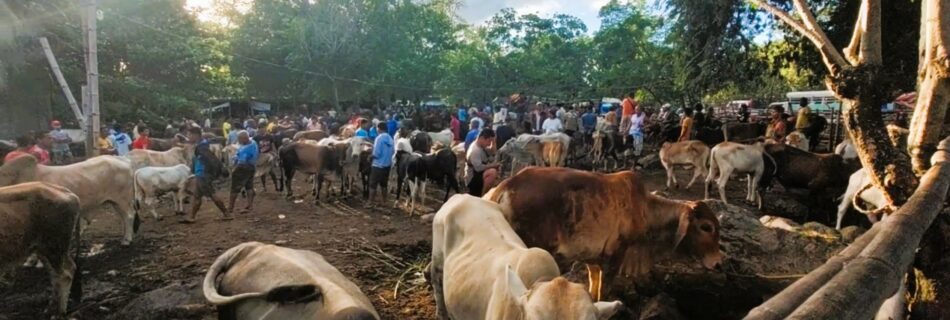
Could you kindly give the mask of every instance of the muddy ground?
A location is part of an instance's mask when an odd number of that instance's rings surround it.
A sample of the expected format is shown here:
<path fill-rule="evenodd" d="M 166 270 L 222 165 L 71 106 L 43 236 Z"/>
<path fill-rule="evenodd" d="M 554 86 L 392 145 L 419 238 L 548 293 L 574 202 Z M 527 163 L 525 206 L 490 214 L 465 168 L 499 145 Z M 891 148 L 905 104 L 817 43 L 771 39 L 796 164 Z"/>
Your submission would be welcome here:
<path fill-rule="evenodd" d="M 226 249 L 246 241 L 256 241 L 312 250 L 325 256 L 327 260 L 351 278 L 373 302 L 383 319 L 433 319 L 435 310 L 430 291 L 420 274 L 430 252 L 431 224 L 390 206 L 368 210 L 359 197 L 338 201 L 323 201 L 315 205 L 309 193 L 302 201 L 289 201 L 271 189 L 259 194 L 255 210 L 232 221 L 215 221 L 221 214 L 207 201 L 199 214 L 197 224 L 178 225 L 168 202 L 164 202 L 159 211 L 166 219 L 157 222 L 151 215 L 144 216 L 142 228 L 131 246 L 123 247 L 118 243 L 122 233 L 118 217 L 110 213 L 100 213 L 83 236 L 82 247 L 86 256 L 82 261 L 84 296 L 81 304 L 71 306 L 71 316 L 80 319 L 140 319 L 149 317 L 127 305 L 136 298 L 148 292 L 175 284 L 184 284 L 190 294 L 200 296 L 200 282 L 213 260 Z M 0 281 L 0 319 L 40 319 L 48 301 L 49 280 L 42 269 L 18 268 L 13 276 Z M 160 318 L 216 319 L 217 315 L 214 309 L 199 299 L 187 312 L 176 315 L 165 315 Z M 666 174 L 656 169 L 642 172 L 649 190 L 663 189 Z M 702 197 L 701 183 L 689 190 L 676 192 L 672 197 L 679 199 L 698 199 Z M 437 211 L 443 192 L 430 191 L 427 212 Z M 734 181 L 730 187 L 730 199 L 743 199 L 744 183 Z M 679 170 L 678 175 L 684 185 L 691 171 Z M 295 188 L 297 194 L 306 193 L 302 178 Z M 619 318 L 633 317 L 628 313 Z"/>

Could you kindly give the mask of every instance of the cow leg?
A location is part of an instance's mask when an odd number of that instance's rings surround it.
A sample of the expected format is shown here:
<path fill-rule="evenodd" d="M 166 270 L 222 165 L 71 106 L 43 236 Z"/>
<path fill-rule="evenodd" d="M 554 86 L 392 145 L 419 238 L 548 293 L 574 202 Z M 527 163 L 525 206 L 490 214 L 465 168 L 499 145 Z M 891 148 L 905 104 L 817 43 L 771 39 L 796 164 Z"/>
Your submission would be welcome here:
<path fill-rule="evenodd" d="M 409 184 L 410 194 L 409 192 L 409 197 L 407 200 L 407 204 L 409 207 L 409 215 L 413 215 L 412 214 L 414 210 L 415 198 L 418 186 L 418 184 L 417 186 L 418 180 L 412 179 L 410 179 Z"/>
<path fill-rule="evenodd" d="M 137 231 L 138 227 L 137 221 L 139 218 L 136 212 L 131 207 L 131 203 L 111 202 L 113 208 L 118 215 L 122 217 L 125 223 L 124 237 L 121 244 L 124 246 L 131 244 L 134 235 Z"/>
<path fill-rule="evenodd" d="M 427 183 L 427 179 L 423 179 L 421 183 L 421 190 L 419 193 L 419 197 L 420 205 L 419 203 L 420 208 L 424 208 L 425 199 L 427 194 L 426 191 Z"/>
<path fill-rule="evenodd" d="M 153 216 L 156 220 L 160 220 L 162 219 L 160 215 L 157 212 L 155 208 L 156 206 L 157 198 L 156 198 L 152 196 L 148 196 L 150 197 L 146 197 L 144 201 L 146 206 L 148 207 Z"/>
<path fill-rule="evenodd" d="M 676 181 L 674 173 L 673 166 L 672 165 L 668 165 L 664 163 L 663 165 L 664 165 L 666 172 L 667 176 L 666 187 L 667 185 L 667 190 L 672 190 L 672 187 L 675 186 L 678 188 L 678 184 Z"/>
<path fill-rule="evenodd" d="M 319 198 L 319 188 L 323 186 L 318 186 L 318 183 L 316 175 L 310 175 L 309 179 L 313 181 L 314 185 L 314 186 L 312 194 L 315 198 Z"/>
<path fill-rule="evenodd" d="M 292 198 L 293 196 L 292 182 L 295 171 L 292 167 L 288 166 L 284 168 L 284 178 L 285 198 Z"/>
<path fill-rule="evenodd" d="M 732 172 L 732 168 L 727 168 L 722 171 L 719 176 L 717 183 L 719 194 L 720 192 L 721 199 L 724 203 L 728 204 L 726 193 L 726 189 L 725 189 Z"/>
<path fill-rule="evenodd" d="M 593 264 L 586 264 L 588 272 L 589 282 L 589 292 L 591 296 L 594 301 L 601 301 L 601 289 L 602 271 L 599 265 Z"/>
<path fill-rule="evenodd" d="M 68 251 L 54 254 L 46 253 L 42 255 L 42 259 L 49 269 L 52 285 L 54 289 L 54 299 L 50 300 L 50 304 L 55 306 L 55 309 L 58 315 L 63 315 L 66 313 L 70 294 L 76 269 L 75 263 L 69 255 Z"/>
<path fill-rule="evenodd" d="M 700 165 L 694 164 L 694 171 L 693 176 L 688 184 L 687 183 L 686 189 L 689 189 L 700 176 L 702 176 L 705 170 Z"/>

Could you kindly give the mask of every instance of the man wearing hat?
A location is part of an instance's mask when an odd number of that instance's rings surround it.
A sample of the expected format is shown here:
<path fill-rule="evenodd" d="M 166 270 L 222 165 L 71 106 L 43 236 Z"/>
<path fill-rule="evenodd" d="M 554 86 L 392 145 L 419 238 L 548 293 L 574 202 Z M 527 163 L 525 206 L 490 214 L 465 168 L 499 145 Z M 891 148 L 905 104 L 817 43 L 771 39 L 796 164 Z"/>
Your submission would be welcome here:
<path fill-rule="evenodd" d="M 67 164 L 71 161 L 72 155 L 69 148 L 69 144 L 72 140 L 65 131 L 62 130 L 61 123 L 57 120 L 53 120 L 51 123 L 52 130 L 49 135 L 52 140 L 52 159 L 53 163 L 58 165 Z"/>

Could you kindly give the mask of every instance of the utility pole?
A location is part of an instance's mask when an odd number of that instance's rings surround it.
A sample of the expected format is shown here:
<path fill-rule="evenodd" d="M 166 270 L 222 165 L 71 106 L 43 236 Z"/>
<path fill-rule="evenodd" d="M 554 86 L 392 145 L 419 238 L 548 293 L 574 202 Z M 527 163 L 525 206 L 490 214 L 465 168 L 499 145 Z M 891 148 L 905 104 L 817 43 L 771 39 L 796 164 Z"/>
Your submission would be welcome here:
<path fill-rule="evenodd" d="M 89 111 L 88 115 L 87 145 L 95 146 L 95 141 L 99 135 L 100 127 L 99 98 L 98 71 L 97 44 L 97 0 L 84 0 L 82 13 L 84 39 L 85 45 L 85 58 L 87 75 L 86 79 L 88 91 L 88 95 L 85 100 L 88 104 Z M 98 155 L 98 148 L 93 147 L 91 151 L 87 156 L 94 156 Z"/>
<path fill-rule="evenodd" d="M 51 69 L 61 89 L 80 125 L 85 130 L 87 120 L 80 109 L 63 75 L 60 67 L 53 53 L 46 37 L 40 37 L 39 41 L 43 49 Z"/>

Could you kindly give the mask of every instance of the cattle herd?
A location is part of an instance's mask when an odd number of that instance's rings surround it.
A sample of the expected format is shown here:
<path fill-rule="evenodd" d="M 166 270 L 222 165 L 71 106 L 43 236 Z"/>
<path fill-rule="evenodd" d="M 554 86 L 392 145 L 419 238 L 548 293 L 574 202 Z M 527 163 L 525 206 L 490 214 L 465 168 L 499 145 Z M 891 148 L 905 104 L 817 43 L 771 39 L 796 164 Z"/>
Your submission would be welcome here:
<path fill-rule="evenodd" d="M 637 172 L 600 173 L 566 168 L 571 153 L 587 141 L 594 169 L 612 155 L 616 162 L 619 143 L 599 130 L 589 139 L 576 139 L 561 133 L 542 135 L 523 134 L 496 146 L 498 159 L 507 159 L 508 176 L 481 198 L 458 193 L 466 158 L 464 146 L 455 142 L 450 132 L 400 131 L 396 138 L 393 176 L 397 202 L 407 188 L 409 214 L 424 202 L 428 181 L 444 186 L 444 202 L 432 218 L 432 252 L 428 271 L 439 319 L 608 319 L 622 307 L 621 301 L 605 301 L 613 279 L 620 274 L 645 274 L 659 257 L 675 255 L 690 257 L 706 268 L 715 268 L 723 258 L 720 248 L 720 226 L 717 214 L 702 202 L 671 200 L 650 192 Z M 30 156 L 17 157 L 0 168 L 0 239 L 5 240 L 0 259 L 8 267 L 34 256 L 50 270 L 54 292 L 51 302 L 54 317 L 65 315 L 69 298 L 79 299 L 81 282 L 76 266 L 78 239 L 91 211 L 107 206 L 123 218 L 123 246 L 133 242 L 142 209 L 147 208 L 157 220 L 162 218 L 154 209 L 159 196 L 171 192 L 176 213 L 184 211 L 185 190 L 192 173 L 193 146 L 172 140 L 166 151 L 134 150 L 127 157 L 100 156 L 67 166 L 43 166 Z M 208 269 L 202 287 L 205 298 L 227 319 L 380 319 L 378 312 L 357 286 L 318 253 L 249 241 L 224 251 Z M 727 203 L 726 184 L 734 174 L 744 177 L 747 187 L 746 200 L 761 207 L 763 190 L 770 189 L 774 178 L 785 190 L 804 189 L 816 201 L 840 201 L 837 212 L 837 228 L 851 205 L 883 206 L 882 194 L 873 188 L 847 140 L 832 153 L 818 154 L 798 149 L 793 138 L 786 145 L 760 141 L 749 144 L 737 143 L 723 126 L 723 141 L 712 144 L 697 140 L 662 144 L 657 155 L 667 175 L 667 189 L 679 188 L 673 168 L 685 165 L 693 170 L 687 189 L 702 177 L 706 199 L 714 182 L 722 201 Z M 312 194 L 317 202 L 323 190 L 328 198 L 336 182 L 338 194 L 350 196 L 360 181 L 365 198 L 373 141 L 353 136 L 354 128 L 347 125 L 334 135 L 319 131 L 305 131 L 279 136 L 268 150 L 262 149 L 256 176 L 265 185 L 269 175 L 276 189 L 293 198 L 292 180 L 298 171 L 313 181 Z M 561 275 L 573 263 L 586 263 L 589 279 L 586 285 L 569 281 Z M 227 164 L 237 147 L 218 144 L 212 150 Z"/>

